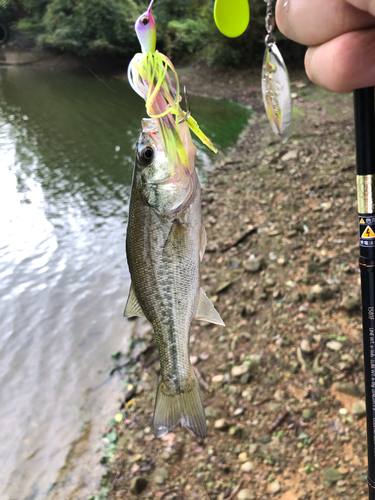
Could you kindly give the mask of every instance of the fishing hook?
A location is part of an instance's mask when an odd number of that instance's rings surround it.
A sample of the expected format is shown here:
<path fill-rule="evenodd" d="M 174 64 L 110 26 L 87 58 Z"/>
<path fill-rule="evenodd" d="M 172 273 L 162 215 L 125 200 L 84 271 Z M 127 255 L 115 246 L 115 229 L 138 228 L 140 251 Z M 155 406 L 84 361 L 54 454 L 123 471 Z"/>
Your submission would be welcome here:
<path fill-rule="evenodd" d="M 186 86 L 184 86 L 184 95 L 186 106 L 186 112 L 183 118 L 178 120 L 178 124 L 180 124 L 186 121 L 190 116 L 191 115 L 190 110 L 190 106 L 188 94 Z"/>

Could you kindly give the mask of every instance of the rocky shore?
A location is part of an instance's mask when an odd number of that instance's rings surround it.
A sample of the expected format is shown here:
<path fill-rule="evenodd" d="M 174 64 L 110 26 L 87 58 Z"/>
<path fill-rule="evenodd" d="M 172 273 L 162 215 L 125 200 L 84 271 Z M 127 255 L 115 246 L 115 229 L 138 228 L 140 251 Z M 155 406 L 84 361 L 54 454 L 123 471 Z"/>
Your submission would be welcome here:
<path fill-rule="evenodd" d="M 356 203 L 354 134 L 351 96 L 331 95 L 310 84 L 302 74 L 291 74 L 294 103 L 293 133 L 286 145 L 280 145 L 272 134 L 262 108 L 258 72 L 210 72 L 193 68 L 181 72 L 181 81 L 192 92 L 230 98 L 252 106 L 256 114 L 228 158 L 209 174 L 203 190 L 203 214 L 209 243 L 201 267 L 201 284 L 227 324 L 225 328 L 199 322 L 194 323 L 191 330 L 191 360 L 200 383 L 208 422 L 208 434 L 204 442 L 186 429 L 177 428 L 159 440 L 152 435 L 152 418 L 159 365 L 152 329 L 146 322 L 135 320 L 132 346 L 128 353 L 114 353 L 114 372 L 121 372 L 124 382 L 124 398 L 119 403 L 119 410 L 103 433 L 103 473 L 101 488 L 91 500 L 143 498 L 163 500 L 179 499 L 258 500 L 276 497 L 281 500 L 334 499 L 367 499 L 366 442 Z"/>

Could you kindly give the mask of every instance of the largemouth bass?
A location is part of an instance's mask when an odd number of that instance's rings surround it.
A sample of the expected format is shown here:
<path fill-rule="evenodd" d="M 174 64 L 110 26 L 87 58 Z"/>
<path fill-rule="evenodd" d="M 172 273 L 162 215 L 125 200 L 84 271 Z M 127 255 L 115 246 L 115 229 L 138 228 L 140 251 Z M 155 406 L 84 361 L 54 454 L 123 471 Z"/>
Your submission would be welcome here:
<path fill-rule="evenodd" d="M 195 168 L 196 148 L 192 142 L 188 126 L 184 123 L 179 126 L 180 136 L 190 163 L 190 171 L 176 173 L 172 179 L 157 120 L 145 118 L 142 122 L 142 132 L 137 145 L 135 167 L 133 177 L 126 244 L 127 257 L 132 283 L 124 315 L 145 317 L 153 326 L 159 352 L 161 371 L 155 405 L 153 428 L 156 437 L 163 436 L 180 422 L 201 437 L 206 435 L 206 420 L 198 384 L 189 358 L 189 332 L 193 318 L 224 325 L 223 321 L 200 286 L 199 267 L 206 245 L 206 236 L 201 215 L 200 183 Z"/>

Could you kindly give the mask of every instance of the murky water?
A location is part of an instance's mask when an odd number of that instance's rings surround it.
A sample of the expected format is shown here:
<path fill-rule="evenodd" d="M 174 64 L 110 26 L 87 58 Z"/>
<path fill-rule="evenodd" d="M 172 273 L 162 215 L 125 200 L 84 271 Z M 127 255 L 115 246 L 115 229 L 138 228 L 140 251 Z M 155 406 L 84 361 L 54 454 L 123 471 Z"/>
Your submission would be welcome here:
<path fill-rule="evenodd" d="M 132 325 L 121 316 L 129 287 L 129 278 L 124 251 L 124 243 L 135 143 L 140 131 L 140 121 L 144 114 L 144 103 L 130 89 L 126 82 L 106 80 L 102 82 L 90 75 L 82 76 L 20 68 L 0 69 L 0 420 L 0 500 L 83 499 L 95 486 L 100 455 L 100 434 L 106 422 L 116 411 L 121 391 L 120 380 L 108 376 L 113 351 L 126 349 Z M 209 137 L 224 151 L 235 141 L 248 118 L 249 111 L 232 103 L 191 96 L 191 108 L 193 114 Z M 198 162 L 202 171 L 211 165 L 215 158 L 200 146 Z"/>

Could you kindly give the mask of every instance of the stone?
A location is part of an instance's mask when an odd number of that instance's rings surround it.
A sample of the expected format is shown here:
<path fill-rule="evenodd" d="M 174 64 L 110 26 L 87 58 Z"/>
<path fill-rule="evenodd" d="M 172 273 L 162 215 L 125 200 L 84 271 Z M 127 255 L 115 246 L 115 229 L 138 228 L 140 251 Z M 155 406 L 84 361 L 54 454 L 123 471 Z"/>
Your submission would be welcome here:
<path fill-rule="evenodd" d="M 228 426 L 228 424 L 226 420 L 224 419 L 219 419 L 215 421 L 214 425 L 215 429 L 220 430 L 225 430 Z"/>
<path fill-rule="evenodd" d="M 266 288 L 267 287 L 271 287 L 275 286 L 276 282 L 273 278 L 268 277 L 265 281 Z"/>
<path fill-rule="evenodd" d="M 254 468 L 254 463 L 250 461 L 246 461 L 246 462 L 242 464 L 240 468 L 242 472 L 247 472 L 245 473 L 251 472 Z"/>
<path fill-rule="evenodd" d="M 130 491 L 135 495 L 137 495 L 141 493 L 146 487 L 148 483 L 148 481 L 145 477 L 137 476 L 132 479 L 130 486 Z"/>
<path fill-rule="evenodd" d="M 350 312 L 360 309 L 361 305 L 361 299 L 359 294 L 355 294 L 357 295 L 349 295 L 343 298 L 341 305 L 342 308 Z"/>
<path fill-rule="evenodd" d="M 290 300 L 290 302 L 293 303 L 297 304 L 297 303 L 301 302 L 302 298 L 302 296 L 300 292 L 295 292 L 291 295 Z"/>
<path fill-rule="evenodd" d="M 248 390 L 244 390 L 241 395 L 241 396 L 249 401 L 251 401 L 253 398 L 253 394 L 252 392 Z"/>
<path fill-rule="evenodd" d="M 241 438 L 243 435 L 243 429 L 240 427 L 236 426 L 232 426 L 231 428 L 230 426 L 229 432 L 228 430 L 230 436 Z"/>
<path fill-rule="evenodd" d="M 231 371 L 231 374 L 233 378 L 237 378 L 242 376 L 243 375 L 248 373 L 250 369 L 251 368 L 247 365 L 241 365 L 237 366 L 234 366 Z"/>
<path fill-rule="evenodd" d="M 164 484 L 164 483 L 168 477 L 168 470 L 164 467 L 159 467 L 161 468 L 156 468 L 153 474 L 153 480 L 158 484 Z"/>
<path fill-rule="evenodd" d="M 248 458 L 248 456 L 246 452 L 241 452 L 238 456 L 238 460 L 242 463 L 246 462 Z"/>
<path fill-rule="evenodd" d="M 211 380 L 213 384 L 214 383 L 221 383 L 223 382 L 225 377 L 223 376 L 225 375 L 219 374 L 214 376 L 213 376 Z"/>
<path fill-rule="evenodd" d="M 301 349 L 304 353 L 309 354 L 315 351 L 317 347 L 315 344 L 315 346 L 308 341 L 307 339 L 303 339 L 300 344 Z"/>
<path fill-rule="evenodd" d="M 356 397 L 360 397 L 361 395 L 359 388 L 353 384 L 352 384 L 348 382 L 337 382 L 333 384 L 333 387 L 336 391 Z"/>
<path fill-rule="evenodd" d="M 281 489 L 281 487 L 278 481 L 274 481 L 268 485 L 267 490 L 268 492 L 273 494 L 278 493 Z"/>
<path fill-rule="evenodd" d="M 247 385 L 249 382 L 251 378 L 250 374 L 248 373 L 245 374 L 240 377 L 240 383 L 243 385 Z"/>
<path fill-rule="evenodd" d="M 351 412 L 353 417 L 357 419 L 360 419 L 366 416 L 366 406 L 364 401 L 357 401 L 352 407 Z"/>
<path fill-rule="evenodd" d="M 249 446 L 249 453 L 252 454 L 256 453 L 256 452 L 258 448 L 258 444 L 256 443 L 251 443 Z"/>
<path fill-rule="evenodd" d="M 263 263 L 263 259 L 252 254 L 249 258 L 250 259 L 243 261 L 243 265 L 247 271 L 254 273 L 258 272 L 261 268 Z"/>
<path fill-rule="evenodd" d="M 236 417 L 242 415 L 244 412 L 245 411 L 244 408 L 238 408 L 234 411 L 233 416 L 235 416 Z"/>
<path fill-rule="evenodd" d="M 205 409 L 205 413 L 207 418 L 217 418 L 218 414 L 216 410 L 213 407 L 209 406 L 206 408 Z"/>
<path fill-rule="evenodd" d="M 313 365 L 313 374 L 316 375 L 326 375 L 329 371 L 328 367 L 319 365 L 322 358 L 322 354 L 320 353 L 314 358 Z"/>
<path fill-rule="evenodd" d="M 304 409 L 302 412 L 302 418 L 305 420 L 309 420 L 315 417 L 316 415 L 316 414 L 315 410 L 311 409 Z"/>
<path fill-rule="evenodd" d="M 349 469 L 346 468 L 342 466 L 338 468 L 338 472 L 343 476 L 347 475 L 349 473 Z M 343 481 L 339 481 L 338 484 L 340 486 L 342 486 L 346 483 Z M 339 484 L 340 483 L 342 484 Z"/>
<path fill-rule="evenodd" d="M 336 482 L 343 478 L 342 477 L 342 476 L 337 469 L 328 467 L 322 469 L 322 473 L 325 479 L 331 482 Z"/>
<path fill-rule="evenodd" d="M 298 151 L 296 150 L 290 150 L 281 157 L 281 161 L 284 162 L 288 162 L 286 161 L 297 159 L 298 155 Z"/>
<path fill-rule="evenodd" d="M 343 346 L 341 342 L 335 340 L 331 340 L 326 344 L 329 349 L 333 351 L 337 351 L 341 350 Z"/>
<path fill-rule="evenodd" d="M 237 495 L 237 500 L 255 500 L 256 497 L 255 496 L 252 490 L 248 489 L 242 489 Z"/>

